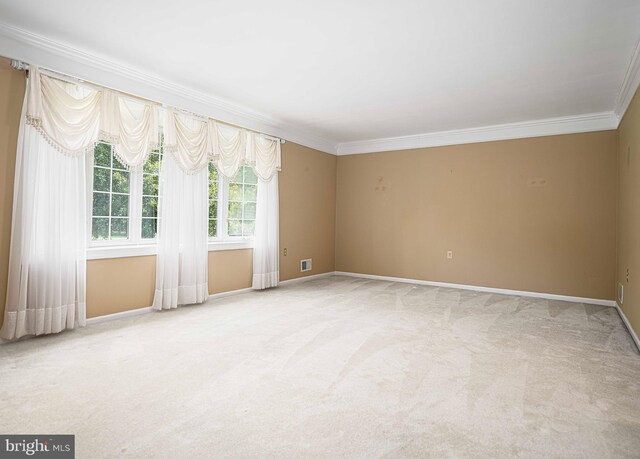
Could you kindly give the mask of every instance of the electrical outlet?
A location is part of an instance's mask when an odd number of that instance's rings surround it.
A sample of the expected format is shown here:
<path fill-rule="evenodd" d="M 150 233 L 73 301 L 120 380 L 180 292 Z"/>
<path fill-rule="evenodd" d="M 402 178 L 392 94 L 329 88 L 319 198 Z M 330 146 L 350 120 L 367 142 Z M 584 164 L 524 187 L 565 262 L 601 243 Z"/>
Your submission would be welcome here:
<path fill-rule="evenodd" d="M 287 256 L 287 248 L 284 248 L 283 251 L 283 255 L 286 256 Z"/>
<path fill-rule="evenodd" d="M 453 257 L 453 252 L 451 251 L 447 251 L 447 259 L 452 259 Z"/>

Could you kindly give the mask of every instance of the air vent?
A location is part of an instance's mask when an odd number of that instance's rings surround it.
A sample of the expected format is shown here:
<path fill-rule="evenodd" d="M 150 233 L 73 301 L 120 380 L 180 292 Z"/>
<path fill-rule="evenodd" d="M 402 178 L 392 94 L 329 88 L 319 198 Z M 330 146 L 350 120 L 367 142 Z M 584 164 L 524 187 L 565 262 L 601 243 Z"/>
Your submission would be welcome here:
<path fill-rule="evenodd" d="M 304 259 L 306 260 L 301 260 L 300 265 L 300 270 L 301 272 L 310 271 L 312 270 L 312 259 Z"/>
<path fill-rule="evenodd" d="M 619 283 L 618 286 L 618 302 L 621 306 L 623 304 L 624 292 L 624 287 L 622 283 Z"/>

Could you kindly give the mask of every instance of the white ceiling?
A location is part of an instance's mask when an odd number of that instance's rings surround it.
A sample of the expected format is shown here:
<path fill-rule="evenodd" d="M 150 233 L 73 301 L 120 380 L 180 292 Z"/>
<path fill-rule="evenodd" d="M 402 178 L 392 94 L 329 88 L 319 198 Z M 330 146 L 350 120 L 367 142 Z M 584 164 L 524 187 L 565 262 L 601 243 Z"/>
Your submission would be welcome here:
<path fill-rule="evenodd" d="M 333 144 L 606 112 L 612 112 L 640 37 L 640 0 L 439 0 L 419 1 L 325 0 L 313 3 L 297 0 L 191 1 L 173 2 L 117 0 L 104 1 L 82 0 L 0 0 L 0 21 L 118 63 L 250 109 L 272 119 L 313 133 Z"/>

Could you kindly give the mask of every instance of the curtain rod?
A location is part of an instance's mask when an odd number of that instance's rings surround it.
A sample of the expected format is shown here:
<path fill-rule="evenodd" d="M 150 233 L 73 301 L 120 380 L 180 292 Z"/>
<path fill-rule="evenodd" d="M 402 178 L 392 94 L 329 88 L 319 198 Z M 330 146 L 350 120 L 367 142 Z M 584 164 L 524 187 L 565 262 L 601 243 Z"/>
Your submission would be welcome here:
<path fill-rule="evenodd" d="M 262 136 L 279 142 L 282 144 L 286 143 L 285 139 L 273 136 L 254 130 L 224 122 L 177 107 L 170 106 L 164 103 L 140 97 L 112 88 L 72 76 L 68 74 L 45 68 L 41 68 L 47 74 L 52 77 L 69 83 L 80 84 L 98 89 L 108 89 L 131 99 L 153 104 L 165 108 L 170 108 L 179 112 L 202 119 L 211 119 L 218 123 L 256 133 Z M 17 71 L 29 71 L 29 64 L 19 60 L 11 59 L 11 67 Z"/>

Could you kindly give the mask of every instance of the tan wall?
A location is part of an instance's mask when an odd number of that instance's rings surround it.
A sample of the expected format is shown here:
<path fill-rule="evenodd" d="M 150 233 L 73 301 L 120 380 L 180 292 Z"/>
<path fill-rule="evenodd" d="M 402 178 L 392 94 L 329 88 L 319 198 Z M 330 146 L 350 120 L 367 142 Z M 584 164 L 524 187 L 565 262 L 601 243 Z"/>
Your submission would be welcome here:
<path fill-rule="evenodd" d="M 338 157 L 336 270 L 343 271 L 605 299 L 613 299 L 615 260 L 616 146 L 616 131 L 600 132 Z M 447 250 L 453 250 L 453 260 L 446 259 Z"/>
<path fill-rule="evenodd" d="M 9 60 L 0 57 L 0 326 L 3 321 L 6 294 L 8 270 L 14 178 L 15 171 L 16 147 L 20 117 L 25 87 L 24 75 L 11 69 Z"/>
<path fill-rule="evenodd" d="M 151 306 L 153 300 L 155 284 L 155 270 L 156 256 L 142 256 L 139 257 L 91 260 L 87 261 L 87 316 L 88 318 Z"/>
<path fill-rule="evenodd" d="M 282 157 L 282 171 L 279 177 L 280 211 L 280 279 L 284 280 L 331 271 L 335 271 L 335 224 L 336 202 L 336 177 L 337 157 L 289 142 L 283 144 Z M 312 271 L 300 273 L 300 259 L 313 258 Z M 283 256 L 286 247 L 288 256 Z"/>
<path fill-rule="evenodd" d="M 251 249 L 239 250 L 209 252 L 209 290 L 210 294 L 218 293 L 242 289 L 251 287 L 252 281 L 252 263 L 253 251 Z"/>
<path fill-rule="evenodd" d="M 87 317 L 94 317 L 151 306 L 153 300 L 155 285 L 155 272 L 156 256 L 142 256 L 135 257 L 94 260 L 89 260 L 87 264 Z M 209 252 L 209 290 L 210 294 L 235 290 L 250 287 L 252 278 L 252 249 L 236 250 Z"/>
<path fill-rule="evenodd" d="M 640 96 L 638 91 L 619 125 L 618 162 L 618 178 L 619 182 L 618 193 L 617 246 L 617 267 L 616 274 L 617 282 L 622 283 L 624 287 L 624 301 L 621 306 L 635 331 L 640 335 L 640 283 L 635 283 L 636 276 L 640 276 Z M 627 269 L 629 273 L 627 280 Z"/>

